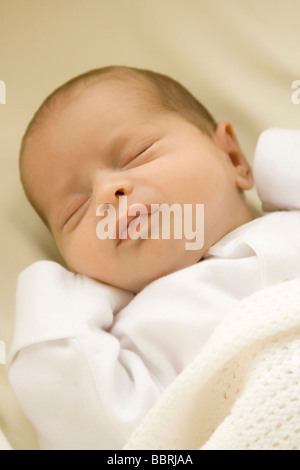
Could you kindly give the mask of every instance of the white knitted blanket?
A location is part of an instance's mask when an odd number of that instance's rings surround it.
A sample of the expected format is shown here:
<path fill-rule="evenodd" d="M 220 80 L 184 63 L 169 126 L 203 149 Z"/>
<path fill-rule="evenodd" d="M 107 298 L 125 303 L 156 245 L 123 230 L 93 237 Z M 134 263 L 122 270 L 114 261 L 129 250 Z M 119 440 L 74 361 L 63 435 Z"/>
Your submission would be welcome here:
<path fill-rule="evenodd" d="M 200 354 L 170 386 L 131 437 L 124 449 L 181 450 L 185 449 L 214 450 L 285 450 L 300 449 L 300 277 L 266 288 L 245 299 L 226 319 L 216 330 L 210 341 Z"/>

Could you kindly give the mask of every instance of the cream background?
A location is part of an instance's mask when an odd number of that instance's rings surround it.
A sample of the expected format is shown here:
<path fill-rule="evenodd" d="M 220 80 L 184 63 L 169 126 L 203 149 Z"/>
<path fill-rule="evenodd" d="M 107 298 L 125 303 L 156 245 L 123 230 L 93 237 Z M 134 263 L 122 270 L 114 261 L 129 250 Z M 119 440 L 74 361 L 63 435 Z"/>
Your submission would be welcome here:
<path fill-rule="evenodd" d="M 29 264 L 39 259 L 59 259 L 49 235 L 25 199 L 18 178 L 18 153 L 21 137 L 30 118 L 41 102 L 51 91 L 71 77 L 90 69 L 112 64 L 122 64 L 147 68 L 171 75 L 192 91 L 211 111 L 217 119 L 227 118 L 231 120 L 247 157 L 251 161 L 257 138 L 263 129 L 270 127 L 299 128 L 300 118 L 300 105 L 291 104 L 292 82 L 300 77 L 300 2 L 296 0 L 152 0 L 0 0 L 0 79 L 5 81 L 7 89 L 6 104 L 0 106 L 0 154 L 1 158 L 0 213 L 1 222 L 0 241 L 1 258 L 0 339 L 6 342 L 8 351 L 12 339 L 16 280 L 18 273 Z M 5 366 L 0 365 L 0 427 L 14 449 L 38 449 L 34 431 L 22 412 L 7 380 Z M 253 190 L 248 199 L 258 208 L 257 194 Z"/>

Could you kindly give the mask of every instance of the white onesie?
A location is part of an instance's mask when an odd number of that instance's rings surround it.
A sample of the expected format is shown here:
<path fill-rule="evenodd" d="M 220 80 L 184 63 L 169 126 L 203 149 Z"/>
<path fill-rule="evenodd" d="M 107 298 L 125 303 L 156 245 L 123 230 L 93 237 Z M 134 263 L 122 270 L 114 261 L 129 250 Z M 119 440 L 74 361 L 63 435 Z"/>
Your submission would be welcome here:
<path fill-rule="evenodd" d="M 299 248 L 300 216 L 299 210 L 270 213 L 236 229 L 213 246 L 199 263 L 163 277 L 153 282 L 137 295 L 99 283 L 84 276 L 71 273 L 56 263 L 49 261 L 40 261 L 30 266 L 21 273 L 18 281 L 15 334 L 9 360 L 9 377 L 24 410 L 37 430 L 41 449 L 119 449 L 124 446 L 130 435 L 164 390 L 201 350 L 216 327 L 240 300 L 267 286 L 300 276 Z"/>

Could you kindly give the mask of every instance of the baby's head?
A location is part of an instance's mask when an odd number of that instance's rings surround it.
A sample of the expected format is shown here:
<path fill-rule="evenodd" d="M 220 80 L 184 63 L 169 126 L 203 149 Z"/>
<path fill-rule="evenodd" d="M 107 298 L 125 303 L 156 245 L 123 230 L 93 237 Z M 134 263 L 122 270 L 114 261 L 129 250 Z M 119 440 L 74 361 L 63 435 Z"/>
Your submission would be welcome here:
<path fill-rule="evenodd" d="M 59 251 L 71 270 L 111 285 L 137 292 L 155 279 L 198 262 L 212 245 L 229 232 L 254 218 L 240 191 L 253 187 L 252 172 L 240 148 L 230 123 L 224 120 L 217 124 L 206 109 L 182 86 L 170 78 L 153 72 L 125 67 L 108 67 L 89 72 L 68 82 L 49 96 L 37 112 L 28 127 L 23 139 L 20 156 L 21 181 L 28 199 L 52 232 Z M 204 204 L 204 242 L 201 248 L 187 251 L 185 237 L 177 239 L 173 236 L 168 239 L 139 238 L 119 241 L 111 238 L 100 240 L 95 231 L 99 220 L 95 211 L 102 204 L 109 204 L 118 211 L 120 198 L 126 196 L 128 207 L 138 203 L 148 207 L 154 204 L 180 205 L 189 204 L 195 221 L 196 204 Z"/>

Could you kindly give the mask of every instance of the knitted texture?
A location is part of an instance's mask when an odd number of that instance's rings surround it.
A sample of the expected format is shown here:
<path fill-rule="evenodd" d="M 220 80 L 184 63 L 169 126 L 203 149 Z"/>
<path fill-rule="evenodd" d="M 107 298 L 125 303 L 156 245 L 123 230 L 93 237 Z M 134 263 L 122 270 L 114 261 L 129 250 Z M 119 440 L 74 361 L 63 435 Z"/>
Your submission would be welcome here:
<path fill-rule="evenodd" d="M 201 353 L 170 386 L 131 437 L 124 449 L 190 449 L 213 450 L 300 450 L 300 279 L 294 279 L 262 290 L 242 301 L 238 306 L 217 329 Z"/>

